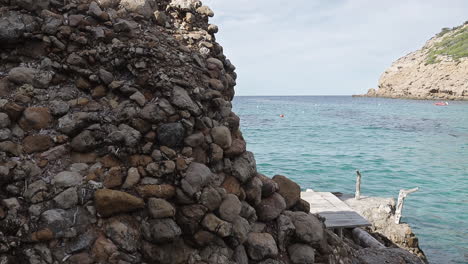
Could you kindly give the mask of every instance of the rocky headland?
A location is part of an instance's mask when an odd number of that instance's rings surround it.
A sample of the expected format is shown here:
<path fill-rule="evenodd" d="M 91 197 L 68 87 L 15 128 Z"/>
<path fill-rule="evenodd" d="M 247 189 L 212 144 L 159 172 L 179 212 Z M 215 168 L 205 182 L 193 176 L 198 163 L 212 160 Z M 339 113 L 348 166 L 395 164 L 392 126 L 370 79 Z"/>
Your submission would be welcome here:
<path fill-rule="evenodd" d="M 378 85 L 378 89 L 369 89 L 368 93 L 361 96 L 370 97 L 377 97 L 419 99 L 468 100 L 468 24 L 450 29 L 445 28 L 438 34 L 427 42 L 421 49 L 411 53 L 399 59 L 390 66 L 381 76 Z"/>
<path fill-rule="evenodd" d="M 375 249 L 361 246 L 348 236 L 341 238 L 324 227 L 323 220 L 309 212 L 309 204 L 300 199 L 300 186 L 283 176 L 267 177 L 258 172 L 253 154 L 246 150 L 246 144 L 239 129 L 240 119 L 231 109 L 236 81 L 235 68 L 223 54 L 223 49 L 215 40 L 216 27 L 207 20 L 214 15 L 210 8 L 195 0 L 0 0 L 0 264 L 50 264 L 61 263 L 80 264 L 103 263 L 126 264 L 149 263 L 175 264 L 182 263 L 258 263 L 267 264 L 348 263 L 409 263 L 422 263 L 415 255 L 397 247 Z"/>

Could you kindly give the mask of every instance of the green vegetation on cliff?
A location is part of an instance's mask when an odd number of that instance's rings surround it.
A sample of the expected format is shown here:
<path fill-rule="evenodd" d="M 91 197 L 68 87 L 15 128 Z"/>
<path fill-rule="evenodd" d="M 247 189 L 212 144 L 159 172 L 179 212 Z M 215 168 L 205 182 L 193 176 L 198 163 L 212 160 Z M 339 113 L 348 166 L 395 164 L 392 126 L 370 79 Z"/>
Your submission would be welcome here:
<path fill-rule="evenodd" d="M 456 60 L 464 57 L 468 57 L 468 27 L 462 26 L 449 30 L 445 28 L 437 35 L 440 37 L 445 36 L 442 40 L 429 49 L 426 61 L 426 64 L 431 64 L 436 63 L 441 61 L 438 58 L 439 55 L 448 56 Z M 447 34 L 452 30 L 453 34 Z"/>

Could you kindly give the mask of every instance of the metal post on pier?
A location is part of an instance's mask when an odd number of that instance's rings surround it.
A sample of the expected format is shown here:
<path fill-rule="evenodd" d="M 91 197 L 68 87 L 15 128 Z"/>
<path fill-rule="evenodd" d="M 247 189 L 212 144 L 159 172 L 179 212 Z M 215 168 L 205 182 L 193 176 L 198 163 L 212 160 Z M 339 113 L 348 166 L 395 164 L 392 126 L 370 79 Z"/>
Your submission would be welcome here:
<path fill-rule="evenodd" d="M 396 224 L 400 224 L 400 219 L 401 221 L 403 207 L 405 198 L 411 193 L 415 192 L 419 190 L 419 186 L 415 188 L 406 190 L 402 189 L 400 190 L 398 198 L 396 210 L 395 215 L 395 222 Z"/>
<path fill-rule="evenodd" d="M 360 198 L 361 190 L 360 192 L 361 184 L 361 178 L 362 176 L 359 170 L 356 170 L 357 177 L 356 180 L 356 184 L 355 199 L 357 200 L 361 199 Z"/>

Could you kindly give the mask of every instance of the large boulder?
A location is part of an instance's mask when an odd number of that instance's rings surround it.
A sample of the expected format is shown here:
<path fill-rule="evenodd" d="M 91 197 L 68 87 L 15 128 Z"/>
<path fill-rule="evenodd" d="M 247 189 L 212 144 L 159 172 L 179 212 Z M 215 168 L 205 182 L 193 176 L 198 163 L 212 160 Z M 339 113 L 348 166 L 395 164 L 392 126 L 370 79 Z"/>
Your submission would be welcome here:
<path fill-rule="evenodd" d="M 278 252 L 278 247 L 277 249 L 276 243 L 273 237 L 268 233 L 255 233 L 253 232 L 249 234 L 246 242 L 247 252 L 250 258 L 257 261 L 262 260 L 268 257 L 273 257 L 277 256 Z"/>
<path fill-rule="evenodd" d="M 185 135 L 185 130 L 184 126 L 180 123 L 167 123 L 169 124 L 164 124 L 159 127 L 157 131 L 158 139 L 159 144 L 163 146 L 171 147 L 176 147 L 180 146 L 183 142 Z"/>
<path fill-rule="evenodd" d="M 264 198 L 255 208 L 257 212 L 258 218 L 259 220 L 267 222 L 276 219 L 286 208 L 286 204 L 284 199 L 280 194 L 276 193 L 267 198 Z"/>
<path fill-rule="evenodd" d="M 6 13 L 2 13 L 0 17 L 0 43 L 5 43 L 9 44 L 16 43 L 21 41 L 25 33 L 29 33 L 37 30 L 39 26 L 36 20 L 32 16 L 15 11 L 11 11 Z"/>
<path fill-rule="evenodd" d="M 198 192 L 212 180 L 213 174 L 209 168 L 205 165 L 200 163 L 192 162 L 187 170 L 185 177 L 181 180 L 182 188 L 188 195 L 192 196 Z"/>
<path fill-rule="evenodd" d="M 221 218 L 222 219 L 226 221 L 233 222 L 239 215 L 241 211 L 242 207 L 242 205 L 237 196 L 233 194 L 228 194 L 222 202 L 219 208 L 219 214 Z"/>
<path fill-rule="evenodd" d="M 294 264 L 311 264 L 315 263 L 315 250 L 311 247 L 305 244 L 293 244 L 288 247 L 288 251 L 290 258 L 291 262 Z"/>
<path fill-rule="evenodd" d="M 315 216 L 309 213 L 301 212 L 294 212 L 286 211 L 284 214 L 290 217 L 295 227 L 296 232 L 295 232 L 297 240 L 310 244 L 319 244 L 324 238 L 324 226 L 322 222 Z"/>
<path fill-rule="evenodd" d="M 231 146 L 232 142 L 231 133 L 229 129 L 227 127 L 223 126 L 217 126 L 219 127 L 214 127 L 211 131 L 211 135 L 213 139 L 214 143 L 215 143 L 219 146 L 224 149 L 228 149 Z"/>
<path fill-rule="evenodd" d="M 281 175 L 277 175 L 273 177 L 273 181 L 274 181 L 278 184 L 279 188 L 278 192 L 284 197 L 286 204 L 287 209 L 291 208 L 293 206 L 300 200 L 300 196 L 301 190 L 299 185 L 286 177 Z"/>
<path fill-rule="evenodd" d="M 177 86 L 173 88 L 172 104 L 182 109 L 190 111 L 190 112 L 196 116 L 200 115 L 201 111 L 199 107 L 191 98 L 188 94 L 186 90 L 180 87 Z"/>
<path fill-rule="evenodd" d="M 247 181 L 252 177 L 256 175 L 256 164 L 253 153 L 249 152 L 245 152 L 245 153 L 238 157 L 234 159 L 232 167 L 233 172 L 233 176 L 235 176 L 239 181 L 243 182 L 243 183 Z"/>

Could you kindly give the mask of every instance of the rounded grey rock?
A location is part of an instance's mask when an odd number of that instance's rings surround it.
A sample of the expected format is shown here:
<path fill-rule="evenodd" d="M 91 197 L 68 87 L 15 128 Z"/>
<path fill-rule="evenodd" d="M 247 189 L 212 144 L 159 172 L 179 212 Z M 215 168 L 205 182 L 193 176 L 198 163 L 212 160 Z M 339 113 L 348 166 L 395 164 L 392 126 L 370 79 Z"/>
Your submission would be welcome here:
<path fill-rule="evenodd" d="M 275 241 L 271 234 L 267 233 L 255 233 L 251 232 L 248 236 L 246 243 L 247 248 L 247 252 L 250 258 L 257 261 L 262 260 L 268 257 L 275 257 L 278 253 L 278 249 Z"/>
<path fill-rule="evenodd" d="M 294 244 L 288 247 L 288 252 L 292 263 L 295 264 L 313 264 L 315 260 L 315 250 L 311 247 L 307 245 L 303 244 Z"/>
<path fill-rule="evenodd" d="M 3 113 L 0 112 L 0 128 L 5 128 L 9 126 L 10 126 L 11 122 L 9 116 L 7 114 Z"/>
<path fill-rule="evenodd" d="M 150 229 L 153 242 L 158 243 L 162 243 L 174 241 L 176 238 L 182 234 L 182 232 L 180 228 L 173 219 L 165 218 L 167 219 L 159 219 L 151 220 L 150 223 Z"/>
<path fill-rule="evenodd" d="M 276 193 L 267 198 L 264 198 L 256 207 L 256 209 L 259 220 L 266 222 L 276 219 L 286 208 L 286 204 L 284 199 L 280 194 Z"/>
<path fill-rule="evenodd" d="M 228 194 L 225 198 L 221 204 L 219 208 L 219 214 L 221 218 L 222 219 L 226 221 L 232 222 L 233 221 L 238 217 L 241 211 L 242 207 L 242 205 L 237 196 L 233 194 Z"/>

